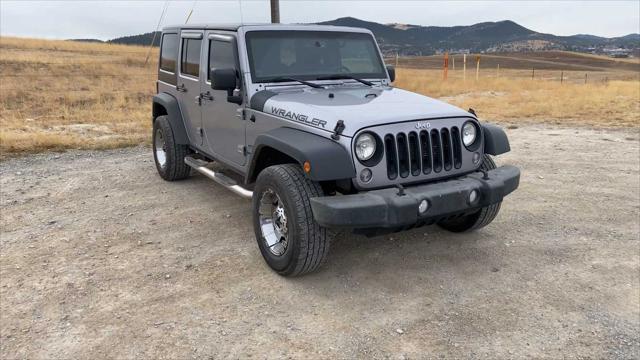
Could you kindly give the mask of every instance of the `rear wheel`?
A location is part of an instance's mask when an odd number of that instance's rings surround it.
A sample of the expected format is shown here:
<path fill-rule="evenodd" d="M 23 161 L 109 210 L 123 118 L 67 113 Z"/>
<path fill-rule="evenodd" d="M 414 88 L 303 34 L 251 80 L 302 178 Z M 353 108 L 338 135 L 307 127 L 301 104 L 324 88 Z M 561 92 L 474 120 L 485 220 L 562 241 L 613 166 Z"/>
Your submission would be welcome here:
<path fill-rule="evenodd" d="M 484 207 L 472 214 L 467 215 L 438 223 L 439 226 L 451 232 L 465 232 L 479 229 L 487 225 L 493 221 L 499 212 L 501 206 L 501 202 Z M 488 171 L 496 168 L 496 165 L 490 156 L 485 154 L 480 168 L 486 171 Z"/>
<path fill-rule="evenodd" d="M 153 126 L 153 133 L 152 142 L 154 158 L 157 170 L 159 174 L 164 180 L 173 181 L 183 179 L 188 177 L 190 173 L 190 167 L 184 163 L 184 158 L 189 152 L 188 146 L 175 143 L 174 135 L 169 122 L 167 116 L 160 116 L 155 119 Z"/>
<path fill-rule="evenodd" d="M 309 199 L 313 197 L 324 196 L 323 190 L 319 184 L 308 179 L 298 165 L 286 164 L 268 167 L 259 174 L 254 191 L 253 202 L 253 213 L 254 229 L 259 247 L 263 257 L 269 266 L 281 275 L 286 276 L 298 276 L 318 269 L 326 261 L 332 236 L 328 230 L 321 227 L 314 221 Z"/>

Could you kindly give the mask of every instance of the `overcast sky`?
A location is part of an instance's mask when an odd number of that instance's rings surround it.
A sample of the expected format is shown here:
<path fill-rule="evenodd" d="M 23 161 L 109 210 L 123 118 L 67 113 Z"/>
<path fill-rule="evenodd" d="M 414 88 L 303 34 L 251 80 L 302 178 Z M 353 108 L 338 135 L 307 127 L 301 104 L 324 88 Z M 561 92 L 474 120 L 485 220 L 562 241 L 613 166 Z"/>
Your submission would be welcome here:
<path fill-rule="evenodd" d="M 321 1 L 281 0 L 281 23 L 317 22 L 348 16 L 383 23 L 403 23 L 440 26 L 467 25 L 487 21 L 512 20 L 532 30 L 559 35 L 571 35 L 581 33 L 610 37 L 640 32 L 640 1 L 478 1 Z M 74 38 L 96 38 L 104 40 L 120 36 L 137 34 L 151 31 L 155 29 L 165 1 L 58 1 L 54 0 L 38 1 L 22 1 L 0 0 L 0 34 L 6 36 L 21 36 L 63 39 Z M 169 1 L 168 14 L 162 25 L 184 23 L 191 7 L 194 11 L 189 22 L 269 22 L 269 0 L 216 1 L 208 0 Z"/>

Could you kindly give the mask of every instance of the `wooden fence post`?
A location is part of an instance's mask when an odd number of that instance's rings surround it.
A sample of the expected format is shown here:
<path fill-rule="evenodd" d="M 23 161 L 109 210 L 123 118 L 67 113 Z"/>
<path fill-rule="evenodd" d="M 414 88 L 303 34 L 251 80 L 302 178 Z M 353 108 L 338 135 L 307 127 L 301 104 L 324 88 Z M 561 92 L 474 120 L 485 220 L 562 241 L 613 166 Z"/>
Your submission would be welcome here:
<path fill-rule="evenodd" d="M 585 79 L 584 83 L 587 84 L 588 75 L 589 74 L 585 73 Z"/>
<path fill-rule="evenodd" d="M 466 70 L 467 58 L 466 54 L 463 54 L 463 80 L 466 81 Z"/>
<path fill-rule="evenodd" d="M 443 71 L 443 80 L 447 80 L 448 74 L 448 68 L 449 56 L 448 52 L 445 52 L 444 56 Z"/>
<path fill-rule="evenodd" d="M 452 70 L 455 70 L 455 56 L 452 55 L 451 59 L 452 61 Z"/>
<path fill-rule="evenodd" d="M 535 68 L 532 68 L 532 81 L 534 79 L 535 75 Z"/>
<path fill-rule="evenodd" d="M 479 78 L 480 61 L 480 55 L 477 55 L 476 58 L 476 80 L 480 79 Z"/>
<path fill-rule="evenodd" d="M 561 71 L 561 85 L 563 82 L 563 71 Z"/>

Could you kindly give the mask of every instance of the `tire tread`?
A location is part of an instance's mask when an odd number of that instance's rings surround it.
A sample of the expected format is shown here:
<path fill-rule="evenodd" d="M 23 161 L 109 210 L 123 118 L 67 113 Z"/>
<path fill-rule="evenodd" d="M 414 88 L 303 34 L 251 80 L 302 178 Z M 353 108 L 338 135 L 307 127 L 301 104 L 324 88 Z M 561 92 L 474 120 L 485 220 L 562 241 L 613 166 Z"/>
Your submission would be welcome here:
<path fill-rule="evenodd" d="M 294 214 L 299 231 L 297 235 L 299 239 L 297 257 L 291 260 L 291 266 L 278 273 L 288 276 L 299 276 L 316 270 L 324 264 L 328 255 L 331 236 L 327 229 L 320 226 L 314 220 L 310 202 L 310 198 L 323 196 L 324 192 L 319 184 L 307 178 L 298 164 L 284 164 L 269 167 L 262 171 L 259 177 L 270 176 L 280 180 L 285 188 L 294 190 L 289 193 L 293 199 Z"/>
<path fill-rule="evenodd" d="M 164 135 L 166 144 L 167 160 L 166 168 L 163 171 L 158 164 L 156 159 L 156 164 L 159 174 L 164 180 L 171 181 L 181 180 L 187 178 L 190 174 L 191 168 L 184 162 L 184 158 L 189 154 L 190 150 L 187 145 L 176 144 L 175 141 L 173 131 L 166 115 L 162 115 L 157 117 L 154 122 L 153 136 L 155 137 L 156 128 L 160 127 Z M 155 158 L 155 151 L 154 153 L 154 160 Z"/>

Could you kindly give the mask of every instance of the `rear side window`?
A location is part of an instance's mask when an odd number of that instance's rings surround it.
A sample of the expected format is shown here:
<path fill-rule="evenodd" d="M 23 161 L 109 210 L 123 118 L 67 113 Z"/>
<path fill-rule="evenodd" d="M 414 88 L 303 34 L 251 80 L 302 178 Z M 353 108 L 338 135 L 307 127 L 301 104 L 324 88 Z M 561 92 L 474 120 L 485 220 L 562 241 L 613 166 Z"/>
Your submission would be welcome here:
<path fill-rule="evenodd" d="M 161 50 L 160 69 L 168 72 L 175 73 L 178 51 L 178 35 L 169 33 L 163 35 L 162 40 Z"/>
<path fill-rule="evenodd" d="M 181 68 L 181 74 L 191 75 L 197 78 L 199 74 L 200 56 L 200 52 L 202 41 L 201 39 L 194 39 L 184 38 L 182 45 Z"/>
<path fill-rule="evenodd" d="M 210 40 L 209 53 L 209 70 L 214 69 L 229 69 L 227 68 L 236 69 L 235 51 L 231 42 L 215 40 Z M 208 70 L 208 80 L 210 75 Z"/>

